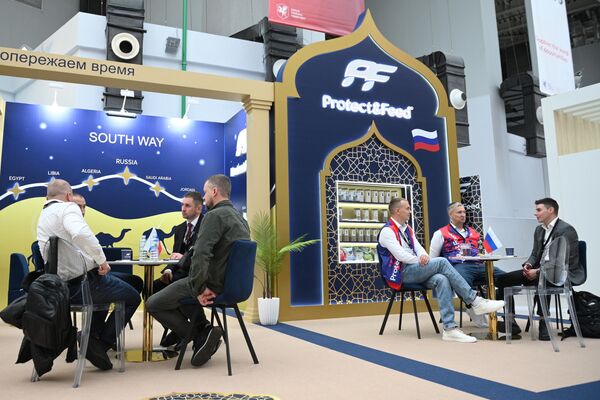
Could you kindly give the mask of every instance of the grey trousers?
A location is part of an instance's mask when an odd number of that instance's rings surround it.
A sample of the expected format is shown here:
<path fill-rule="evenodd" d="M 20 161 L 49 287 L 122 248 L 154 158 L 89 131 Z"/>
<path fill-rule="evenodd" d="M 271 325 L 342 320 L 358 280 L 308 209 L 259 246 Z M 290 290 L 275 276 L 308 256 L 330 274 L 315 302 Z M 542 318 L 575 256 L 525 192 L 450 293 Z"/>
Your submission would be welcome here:
<path fill-rule="evenodd" d="M 189 278 L 186 277 L 170 284 L 166 287 L 148 298 L 146 302 L 146 308 L 153 317 L 165 327 L 171 330 L 181 338 L 186 337 L 191 327 L 191 323 L 186 315 L 181 309 L 180 300 L 188 298 L 197 298 L 192 292 L 189 283 Z M 207 320 L 203 310 L 197 306 L 201 313 L 199 323 L 204 325 Z"/>

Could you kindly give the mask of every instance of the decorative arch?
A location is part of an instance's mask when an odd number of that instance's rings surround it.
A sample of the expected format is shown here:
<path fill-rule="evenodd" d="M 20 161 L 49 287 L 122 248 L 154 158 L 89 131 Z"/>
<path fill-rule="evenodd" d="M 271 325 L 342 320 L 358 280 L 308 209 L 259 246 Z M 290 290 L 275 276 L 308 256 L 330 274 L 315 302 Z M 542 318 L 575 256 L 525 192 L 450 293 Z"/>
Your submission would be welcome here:
<path fill-rule="evenodd" d="M 428 246 L 428 222 L 426 181 L 419 164 L 411 154 L 387 141 L 381 134 L 374 121 L 365 135 L 357 140 L 338 146 L 326 158 L 320 175 L 321 195 L 322 230 L 323 284 L 324 302 L 331 305 L 357 303 L 385 302 L 388 298 L 388 291 L 381 281 L 378 264 L 368 263 L 344 264 L 339 262 L 338 253 L 339 234 L 336 181 L 350 182 L 354 181 L 372 183 L 404 184 L 409 186 L 412 198 L 413 216 L 412 226 L 419 241 Z"/>

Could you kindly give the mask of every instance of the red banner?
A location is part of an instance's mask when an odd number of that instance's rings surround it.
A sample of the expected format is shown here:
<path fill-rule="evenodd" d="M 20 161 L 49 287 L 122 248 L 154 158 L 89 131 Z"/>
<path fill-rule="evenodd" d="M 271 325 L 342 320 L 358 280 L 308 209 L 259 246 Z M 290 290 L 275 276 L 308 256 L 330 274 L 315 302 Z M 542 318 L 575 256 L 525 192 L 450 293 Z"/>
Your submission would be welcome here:
<path fill-rule="evenodd" d="M 299 27 L 341 36 L 352 32 L 356 24 L 358 17 L 365 9 L 364 0 L 269 0 L 269 13 L 268 17 L 271 22 Z"/>

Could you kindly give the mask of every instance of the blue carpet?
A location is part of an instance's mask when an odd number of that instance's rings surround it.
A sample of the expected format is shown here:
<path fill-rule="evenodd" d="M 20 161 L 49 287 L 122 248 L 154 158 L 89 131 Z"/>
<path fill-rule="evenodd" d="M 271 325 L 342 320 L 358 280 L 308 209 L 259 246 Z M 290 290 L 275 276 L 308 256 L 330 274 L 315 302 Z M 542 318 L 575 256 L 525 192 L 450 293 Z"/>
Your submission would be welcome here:
<path fill-rule="evenodd" d="M 265 327 L 273 330 L 359 359 L 438 384 L 489 399 L 562 399 L 598 399 L 600 391 L 600 381 L 551 390 L 538 393 L 494 381 L 465 374 L 451 370 L 371 348 L 283 323 L 277 325 Z M 532 372 L 532 378 L 536 374 Z"/>

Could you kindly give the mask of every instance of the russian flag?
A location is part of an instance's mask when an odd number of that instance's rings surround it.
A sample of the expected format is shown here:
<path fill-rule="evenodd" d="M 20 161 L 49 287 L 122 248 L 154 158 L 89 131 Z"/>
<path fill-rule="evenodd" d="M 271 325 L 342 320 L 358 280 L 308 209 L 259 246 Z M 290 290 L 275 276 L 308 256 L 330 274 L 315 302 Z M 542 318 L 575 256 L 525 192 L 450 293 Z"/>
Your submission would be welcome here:
<path fill-rule="evenodd" d="M 483 244 L 484 247 L 487 253 L 490 254 L 494 251 L 503 246 L 499 239 L 496 235 L 491 227 L 489 227 L 484 239 Z"/>
<path fill-rule="evenodd" d="M 420 129 L 412 129 L 412 133 L 414 144 L 414 150 L 418 150 L 420 149 L 431 152 L 438 152 L 440 149 L 438 139 L 437 131 L 435 130 L 431 132 Z"/>

